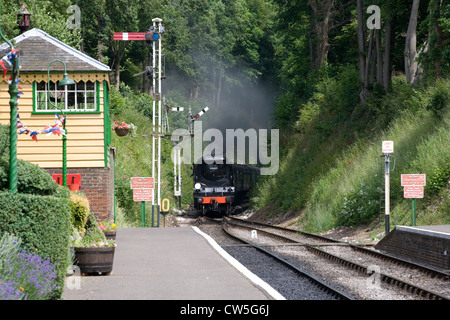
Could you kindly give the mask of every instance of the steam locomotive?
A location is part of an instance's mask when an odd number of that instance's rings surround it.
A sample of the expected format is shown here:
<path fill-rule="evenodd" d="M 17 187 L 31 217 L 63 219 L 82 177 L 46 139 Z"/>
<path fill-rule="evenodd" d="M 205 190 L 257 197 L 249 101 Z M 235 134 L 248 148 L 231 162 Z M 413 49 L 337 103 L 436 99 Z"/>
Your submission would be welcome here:
<path fill-rule="evenodd" d="M 214 157 L 202 157 L 202 162 L 198 164 L 194 164 L 193 170 L 194 188 L 193 193 L 195 209 L 202 215 L 209 214 L 217 214 L 222 215 L 231 213 L 235 206 L 244 203 L 248 198 L 248 194 L 252 187 L 255 185 L 260 174 L 260 168 L 245 165 L 229 164 L 224 156 L 216 156 Z"/>

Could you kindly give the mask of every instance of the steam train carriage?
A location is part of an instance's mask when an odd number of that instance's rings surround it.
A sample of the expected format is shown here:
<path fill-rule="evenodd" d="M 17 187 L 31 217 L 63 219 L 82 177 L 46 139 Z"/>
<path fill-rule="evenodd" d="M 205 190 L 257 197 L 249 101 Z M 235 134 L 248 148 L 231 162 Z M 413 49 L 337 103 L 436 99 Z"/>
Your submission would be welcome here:
<path fill-rule="evenodd" d="M 194 198 L 194 207 L 203 215 L 209 212 L 224 214 L 230 213 L 234 206 L 242 203 L 247 199 L 249 190 L 255 185 L 260 174 L 260 169 L 256 167 L 234 164 L 227 164 L 225 157 L 217 157 L 202 158 L 202 164 L 194 164 L 193 170 L 194 186 L 193 196 Z"/>

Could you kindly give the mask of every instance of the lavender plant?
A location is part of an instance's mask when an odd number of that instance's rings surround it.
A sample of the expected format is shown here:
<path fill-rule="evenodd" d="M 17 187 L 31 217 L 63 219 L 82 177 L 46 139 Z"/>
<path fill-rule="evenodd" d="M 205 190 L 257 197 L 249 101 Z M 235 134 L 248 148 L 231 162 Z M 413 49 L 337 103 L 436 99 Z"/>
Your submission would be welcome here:
<path fill-rule="evenodd" d="M 51 264 L 50 259 L 44 259 L 34 253 L 29 253 L 25 251 L 19 251 L 20 239 L 14 236 L 5 234 L 0 241 L 0 299 L 7 300 L 18 300 L 22 299 L 35 300 L 45 300 L 50 298 L 52 292 L 56 287 L 56 274 L 55 272 L 56 264 Z"/>

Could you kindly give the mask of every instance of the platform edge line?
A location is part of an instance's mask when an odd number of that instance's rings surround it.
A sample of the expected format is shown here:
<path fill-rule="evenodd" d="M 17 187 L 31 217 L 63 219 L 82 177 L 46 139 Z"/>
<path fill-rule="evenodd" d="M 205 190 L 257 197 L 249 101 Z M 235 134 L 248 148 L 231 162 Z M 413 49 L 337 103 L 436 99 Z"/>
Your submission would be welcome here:
<path fill-rule="evenodd" d="M 210 245 L 225 259 L 235 268 L 240 272 L 253 283 L 262 289 L 275 300 L 287 300 L 280 293 L 273 288 L 266 282 L 260 278 L 248 269 L 238 261 L 234 258 L 221 247 L 217 243 L 213 238 L 203 232 L 196 226 L 192 226 L 192 229 L 200 235 L 205 238 Z"/>

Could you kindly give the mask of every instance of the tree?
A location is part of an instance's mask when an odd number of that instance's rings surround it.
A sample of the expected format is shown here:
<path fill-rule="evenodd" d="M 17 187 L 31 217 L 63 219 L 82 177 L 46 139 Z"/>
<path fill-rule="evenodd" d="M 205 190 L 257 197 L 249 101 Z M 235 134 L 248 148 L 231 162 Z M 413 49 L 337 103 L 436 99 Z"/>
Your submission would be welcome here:
<path fill-rule="evenodd" d="M 312 10 L 312 15 L 310 21 L 310 28 L 312 36 L 310 38 L 310 53 L 312 68 L 319 69 L 327 58 L 329 47 L 329 39 L 328 34 L 331 22 L 331 15 L 333 6 L 335 2 L 334 0 L 308 0 L 308 4 Z"/>
<path fill-rule="evenodd" d="M 105 11 L 105 0 L 77 0 L 76 3 L 81 9 L 81 27 L 83 39 L 81 50 L 82 51 L 102 62 L 107 63 L 107 59 L 104 59 L 107 47 L 105 47 L 108 37 L 108 17 Z"/>
<path fill-rule="evenodd" d="M 114 81 L 116 90 L 119 90 L 120 82 L 121 62 L 124 57 L 129 45 L 129 41 L 114 41 L 113 36 L 114 32 L 137 32 L 137 13 L 138 9 L 137 0 L 108 0 L 105 4 L 105 12 L 108 17 L 109 27 L 109 35 L 108 40 L 109 48 L 111 53 L 112 65 L 114 72 Z"/>
<path fill-rule="evenodd" d="M 405 48 L 405 74 L 407 83 L 416 83 L 418 78 L 418 70 L 419 72 L 417 57 L 418 59 L 417 46 L 417 38 L 416 34 L 417 26 L 417 19 L 419 7 L 420 0 L 413 0 L 409 23 L 406 35 Z"/>
<path fill-rule="evenodd" d="M 71 14 L 67 12 L 67 9 L 71 4 L 70 0 L 59 0 L 51 1 L 47 0 L 37 1 L 29 1 L 2 1 L 2 31 L 7 38 L 11 39 L 19 34 L 19 30 L 17 24 L 17 14 L 22 3 L 25 3 L 27 9 L 31 14 L 31 28 L 38 28 L 44 31 L 71 46 L 78 48 L 81 42 L 81 32 L 77 29 L 68 29 L 67 22 Z"/>
<path fill-rule="evenodd" d="M 450 4 L 444 4 L 444 1 L 438 0 L 430 0 L 427 8 L 428 14 L 424 22 L 424 26 L 427 32 L 427 36 L 426 45 L 424 46 L 419 59 L 425 70 L 423 72 L 432 77 L 437 76 L 439 77 L 450 72 L 450 45 Z"/>

